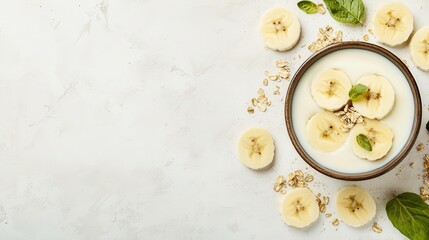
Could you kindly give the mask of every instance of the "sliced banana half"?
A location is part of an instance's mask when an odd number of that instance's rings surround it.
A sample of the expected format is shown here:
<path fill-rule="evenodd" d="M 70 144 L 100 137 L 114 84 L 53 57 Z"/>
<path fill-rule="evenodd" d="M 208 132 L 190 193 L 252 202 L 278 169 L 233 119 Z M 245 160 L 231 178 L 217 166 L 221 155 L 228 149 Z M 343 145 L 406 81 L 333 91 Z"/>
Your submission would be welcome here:
<path fill-rule="evenodd" d="M 287 192 L 283 197 L 280 203 L 280 211 L 283 221 L 287 224 L 295 227 L 302 228 L 308 226 L 315 221 L 316 221 L 319 216 L 319 208 L 315 196 L 311 190 L 307 188 L 296 188 Z"/>
<path fill-rule="evenodd" d="M 429 27 L 424 27 L 416 32 L 412 38 L 411 42 L 410 43 L 410 49 L 411 57 L 415 65 L 420 69 L 424 71 L 429 71 Z"/>
<path fill-rule="evenodd" d="M 413 17 L 411 12 L 407 6 L 401 3 L 391 3 L 383 6 L 377 11 L 373 20 L 374 32 L 379 42 L 392 47 L 399 45 L 405 42 L 409 37 L 413 30 Z"/>
<path fill-rule="evenodd" d="M 327 110 L 333 111 L 341 108 L 348 102 L 349 98 L 348 93 L 352 86 L 351 82 L 348 76 L 341 70 L 332 68 L 321 72 L 313 79 L 311 86 L 311 93 L 313 98 L 319 106 Z"/>
<path fill-rule="evenodd" d="M 350 138 L 352 149 L 354 154 L 360 158 L 365 159 L 372 161 L 378 160 L 386 155 L 392 147 L 394 136 L 393 132 L 391 128 L 383 124 L 379 120 L 374 120 L 366 119 L 364 124 L 358 124 L 351 130 L 350 134 Z M 359 134 L 363 134 L 369 139 L 371 146 L 372 150 L 370 152 L 358 144 L 358 142 L 356 139 Z"/>
<path fill-rule="evenodd" d="M 395 92 L 392 86 L 388 80 L 385 77 L 375 74 L 372 75 L 364 76 L 357 81 L 357 84 L 360 83 L 368 87 L 369 89 L 363 96 L 353 101 L 353 105 L 358 112 L 362 115 L 368 118 L 373 119 L 381 119 L 385 117 L 392 109 L 394 105 L 395 99 Z"/>
<path fill-rule="evenodd" d="M 281 51 L 285 51 L 290 49 L 294 47 L 300 38 L 301 31 L 300 24 L 298 19 L 292 12 L 285 8 L 281 7 L 269 9 L 263 16 L 261 22 L 260 30 L 265 42 L 266 46 L 271 49 Z"/>
<path fill-rule="evenodd" d="M 238 151 L 239 159 L 241 163 L 250 168 L 256 170 L 261 169 L 266 167 L 273 161 L 275 148 L 273 139 L 267 130 L 259 128 L 251 128 L 244 133 L 241 137 L 238 144 Z"/>
<path fill-rule="evenodd" d="M 360 187 L 356 186 L 348 186 L 342 188 L 337 192 L 336 197 L 336 203 L 335 203 L 339 217 L 345 223 L 353 227 L 359 227 L 367 223 L 375 216 L 376 210 L 376 205 L 371 195 L 364 189 Z"/>
<path fill-rule="evenodd" d="M 344 132 L 340 128 L 342 124 L 339 117 L 337 117 L 333 112 L 323 111 L 312 116 L 309 120 L 306 127 L 307 135 L 312 146 L 317 149 L 324 152 L 331 152 L 336 150 L 342 146 L 346 140 L 348 134 Z"/>

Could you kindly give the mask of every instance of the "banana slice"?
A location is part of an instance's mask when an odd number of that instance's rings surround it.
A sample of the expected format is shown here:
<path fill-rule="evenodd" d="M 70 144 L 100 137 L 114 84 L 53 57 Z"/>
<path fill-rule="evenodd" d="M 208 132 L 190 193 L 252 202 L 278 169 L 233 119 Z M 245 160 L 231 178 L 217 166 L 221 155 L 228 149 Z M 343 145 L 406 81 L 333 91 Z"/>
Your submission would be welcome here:
<path fill-rule="evenodd" d="M 361 158 L 366 159 L 372 161 L 380 159 L 388 153 L 392 146 L 394 136 L 393 132 L 390 127 L 383 124 L 378 120 L 374 120 L 366 119 L 364 124 L 357 125 L 351 130 L 350 135 L 351 146 L 354 154 Z M 372 149 L 373 150 L 369 151 L 361 147 L 357 142 L 356 138 L 359 134 L 363 134 L 368 137 L 371 144 Z"/>
<path fill-rule="evenodd" d="M 341 108 L 348 102 L 349 98 L 348 93 L 352 86 L 351 82 L 347 75 L 341 70 L 332 68 L 321 72 L 313 79 L 311 86 L 311 93 L 314 99 L 319 106 L 327 110 L 333 111 Z"/>
<path fill-rule="evenodd" d="M 290 49 L 294 47 L 298 41 L 300 37 L 301 30 L 299 21 L 297 17 L 291 12 L 285 8 L 279 7 L 268 10 L 263 16 L 261 22 L 260 30 L 265 42 L 266 46 L 271 49 L 281 51 L 285 51 Z"/>
<path fill-rule="evenodd" d="M 342 124 L 339 117 L 337 117 L 333 112 L 323 111 L 312 116 L 309 120 L 306 127 L 307 135 L 312 146 L 317 149 L 324 152 L 331 152 L 337 149 L 343 145 L 347 137 L 347 133 L 343 132 L 340 128 Z"/>
<path fill-rule="evenodd" d="M 413 17 L 411 12 L 408 7 L 401 3 L 394 3 L 385 5 L 378 10 L 375 15 L 373 22 L 374 28 L 374 32 L 379 42 L 392 47 L 396 46 L 405 42 L 409 37 L 413 30 Z"/>
<path fill-rule="evenodd" d="M 415 65 L 420 69 L 424 71 L 429 71 L 429 27 L 424 27 L 416 32 L 412 38 L 411 42 L 410 43 L 410 49 L 411 57 Z"/>
<path fill-rule="evenodd" d="M 287 224 L 295 227 L 302 228 L 308 226 L 315 221 L 316 221 L 319 216 L 319 208 L 315 196 L 311 190 L 307 188 L 296 188 L 291 190 L 286 193 L 281 201 L 280 206 L 280 211 L 283 221 Z"/>
<path fill-rule="evenodd" d="M 267 130 L 258 128 L 251 128 L 244 133 L 241 137 L 238 144 L 238 151 L 239 159 L 241 163 L 250 168 L 256 170 L 261 169 L 269 165 L 273 161 L 275 148 L 274 144 L 273 139 Z"/>
<path fill-rule="evenodd" d="M 394 105 L 395 99 L 395 92 L 392 86 L 388 80 L 382 76 L 375 74 L 372 75 L 364 76 L 357 81 L 357 84 L 360 83 L 368 87 L 370 89 L 363 96 L 353 101 L 353 105 L 358 112 L 362 115 L 368 118 L 373 119 L 381 119 L 385 117 L 392 109 Z"/>
<path fill-rule="evenodd" d="M 360 187 L 356 186 L 349 186 L 341 188 L 337 193 L 336 196 L 336 205 L 337 211 L 341 220 L 347 224 L 353 227 L 359 227 L 367 223 L 375 216 L 376 210 L 376 206 L 374 201 L 371 195 L 364 189 Z"/>

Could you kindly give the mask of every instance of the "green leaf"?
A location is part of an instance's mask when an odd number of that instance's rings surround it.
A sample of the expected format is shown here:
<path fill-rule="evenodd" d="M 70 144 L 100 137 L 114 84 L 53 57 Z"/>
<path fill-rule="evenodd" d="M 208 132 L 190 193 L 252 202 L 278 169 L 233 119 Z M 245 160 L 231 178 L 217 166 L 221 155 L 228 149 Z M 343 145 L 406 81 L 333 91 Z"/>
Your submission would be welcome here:
<path fill-rule="evenodd" d="M 414 193 L 407 192 L 401 194 L 397 196 L 393 199 L 388 202 L 386 206 L 386 211 L 389 219 L 395 227 L 403 234 L 407 237 L 412 240 L 427 240 L 429 235 L 429 206 L 424 202 L 420 196 Z"/>
<path fill-rule="evenodd" d="M 368 87 L 364 85 L 359 83 L 351 88 L 349 92 L 349 98 L 352 100 L 356 100 L 366 92 L 368 91 Z"/>
<path fill-rule="evenodd" d="M 357 23 L 363 24 L 365 12 L 365 8 L 362 0 L 324 0 L 330 14 L 336 21 L 344 23 L 355 24 L 359 24 Z"/>
<path fill-rule="evenodd" d="M 372 151 L 372 147 L 369 139 L 366 135 L 362 134 L 360 134 L 356 136 L 356 140 L 359 145 L 359 146 L 368 151 Z"/>
<path fill-rule="evenodd" d="M 317 5 L 311 1 L 301 1 L 297 3 L 297 5 L 300 9 L 308 14 L 313 14 L 317 12 Z"/>

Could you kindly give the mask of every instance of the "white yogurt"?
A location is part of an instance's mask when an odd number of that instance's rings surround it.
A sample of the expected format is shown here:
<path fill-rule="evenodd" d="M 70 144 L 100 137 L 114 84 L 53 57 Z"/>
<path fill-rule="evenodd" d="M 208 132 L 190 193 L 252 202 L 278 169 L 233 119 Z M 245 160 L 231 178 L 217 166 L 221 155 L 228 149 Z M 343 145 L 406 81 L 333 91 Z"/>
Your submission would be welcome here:
<path fill-rule="evenodd" d="M 384 165 L 400 152 L 411 134 L 413 121 L 414 117 L 413 96 L 411 89 L 405 77 L 399 69 L 389 60 L 378 54 L 367 50 L 359 49 L 347 49 L 335 51 L 321 58 L 308 69 L 299 82 L 296 88 L 292 101 L 292 107 L 291 111 L 292 123 L 299 141 L 306 152 L 317 162 L 326 167 L 339 172 L 350 173 L 361 173 L 376 169 Z M 392 85 L 395 91 L 395 104 L 392 110 L 382 121 L 382 123 L 392 128 L 394 135 L 393 145 L 388 154 L 381 159 L 376 161 L 370 161 L 361 159 L 354 155 L 350 145 L 352 139 L 348 138 L 345 144 L 339 149 L 333 152 L 328 153 L 322 152 L 312 147 L 306 133 L 306 125 L 309 118 L 322 110 L 312 98 L 310 89 L 311 83 L 316 74 L 321 71 L 330 68 L 337 68 L 343 70 L 349 77 L 353 84 L 362 76 L 373 74 L 377 74 L 382 75 L 388 79 Z"/>

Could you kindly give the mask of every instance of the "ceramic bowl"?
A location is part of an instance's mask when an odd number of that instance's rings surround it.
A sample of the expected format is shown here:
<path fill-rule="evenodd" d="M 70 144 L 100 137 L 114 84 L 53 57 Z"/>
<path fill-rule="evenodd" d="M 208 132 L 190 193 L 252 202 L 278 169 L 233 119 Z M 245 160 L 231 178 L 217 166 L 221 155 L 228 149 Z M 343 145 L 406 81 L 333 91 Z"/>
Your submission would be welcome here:
<path fill-rule="evenodd" d="M 407 67 L 400 59 L 387 49 L 373 44 L 356 41 L 350 41 L 333 44 L 317 52 L 307 59 L 299 68 L 292 79 L 288 89 L 285 104 L 285 114 L 286 127 L 293 145 L 301 157 L 313 168 L 326 175 L 337 179 L 353 181 L 358 180 L 362 180 L 374 178 L 390 171 L 402 161 L 412 148 L 418 134 L 420 128 L 422 115 L 422 104 L 418 87 L 413 76 Z M 394 64 L 402 73 L 407 80 L 413 96 L 413 106 L 415 114 L 411 133 L 402 149 L 387 163 L 380 167 L 370 171 L 357 173 L 345 173 L 329 169 L 319 163 L 311 156 L 307 153 L 302 145 L 299 141 L 296 134 L 291 117 L 293 96 L 297 86 L 304 74 L 314 63 L 328 54 L 342 49 L 359 49 L 372 51 L 384 57 Z"/>

